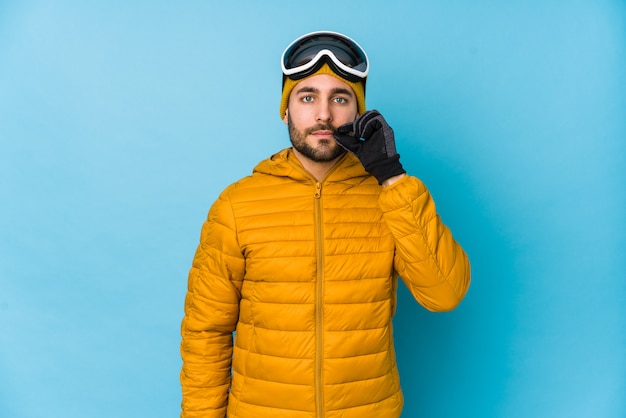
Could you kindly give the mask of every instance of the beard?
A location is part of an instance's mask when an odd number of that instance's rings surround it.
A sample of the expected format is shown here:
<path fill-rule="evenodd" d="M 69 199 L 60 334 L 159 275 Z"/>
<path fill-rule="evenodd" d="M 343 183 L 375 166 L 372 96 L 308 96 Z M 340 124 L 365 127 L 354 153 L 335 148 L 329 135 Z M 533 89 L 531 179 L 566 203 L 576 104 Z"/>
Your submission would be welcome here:
<path fill-rule="evenodd" d="M 324 130 L 335 132 L 337 130 L 329 124 L 325 124 L 321 123 L 301 131 L 294 125 L 288 114 L 288 127 L 290 139 L 293 147 L 304 156 L 314 162 L 329 162 L 334 160 L 346 152 L 334 139 L 323 139 L 319 141 L 319 146 L 315 148 L 306 142 L 307 136 L 315 131 Z"/>

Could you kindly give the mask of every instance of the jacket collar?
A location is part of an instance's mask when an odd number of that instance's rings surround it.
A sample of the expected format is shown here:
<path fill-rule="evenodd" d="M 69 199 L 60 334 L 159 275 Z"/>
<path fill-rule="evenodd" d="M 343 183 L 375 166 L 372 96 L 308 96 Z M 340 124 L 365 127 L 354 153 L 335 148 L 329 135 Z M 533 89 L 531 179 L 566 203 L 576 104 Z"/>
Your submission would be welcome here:
<path fill-rule="evenodd" d="M 313 178 L 303 167 L 292 151 L 291 147 L 282 150 L 274 154 L 268 159 L 261 161 L 252 172 L 281 177 L 287 177 L 297 181 L 309 181 Z M 338 161 L 336 166 L 330 171 L 325 181 L 337 182 L 358 177 L 368 177 L 369 175 L 364 169 L 359 160 L 352 154 L 348 152 L 345 156 Z"/>

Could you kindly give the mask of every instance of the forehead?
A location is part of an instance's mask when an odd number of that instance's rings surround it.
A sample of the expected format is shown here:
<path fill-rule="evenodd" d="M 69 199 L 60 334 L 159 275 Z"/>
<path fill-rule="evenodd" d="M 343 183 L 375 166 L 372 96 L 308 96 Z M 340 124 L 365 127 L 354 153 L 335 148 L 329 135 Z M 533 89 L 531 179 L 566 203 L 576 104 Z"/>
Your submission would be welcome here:
<path fill-rule="evenodd" d="M 292 92 L 305 91 L 318 91 L 322 93 L 327 92 L 334 92 L 341 90 L 350 95 L 353 96 L 355 95 L 352 89 L 348 84 L 333 76 L 325 74 L 319 74 L 307 78 L 298 83 L 294 88 Z"/>

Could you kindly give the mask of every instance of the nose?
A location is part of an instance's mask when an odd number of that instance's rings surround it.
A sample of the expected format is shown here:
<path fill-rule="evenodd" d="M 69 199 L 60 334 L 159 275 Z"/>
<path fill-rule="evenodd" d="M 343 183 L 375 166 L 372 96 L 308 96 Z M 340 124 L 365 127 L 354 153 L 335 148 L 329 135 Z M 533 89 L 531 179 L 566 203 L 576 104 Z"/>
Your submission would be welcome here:
<path fill-rule="evenodd" d="M 320 121 L 329 122 L 332 120 L 332 116 L 329 104 L 325 101 L 322 101 L 319 105 L 317 109 L 317 121 Z"/>

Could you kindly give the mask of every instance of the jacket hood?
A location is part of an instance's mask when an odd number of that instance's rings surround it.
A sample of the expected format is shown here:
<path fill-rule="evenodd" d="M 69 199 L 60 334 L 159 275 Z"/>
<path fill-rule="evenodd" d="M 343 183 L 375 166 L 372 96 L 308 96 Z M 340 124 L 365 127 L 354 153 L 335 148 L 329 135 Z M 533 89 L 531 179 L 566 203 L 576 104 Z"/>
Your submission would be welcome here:
<path fill-rule="evenodd" d="M 291 147 L 282 150 L 274 154 L 269 158 L 260 162 L 254 169 L 253 173 L 282 177 L 287 177 L 297 181 L 309 181 L 312 177 L 304 168 L 293 152 Z M 338 162 L 336 166 L 332 168 L 326 180 L 335 181 L 340 181 L 357 177 L 369 177 L 370 175 L 364 169 L 359 159 L 348 151 Z"/>

